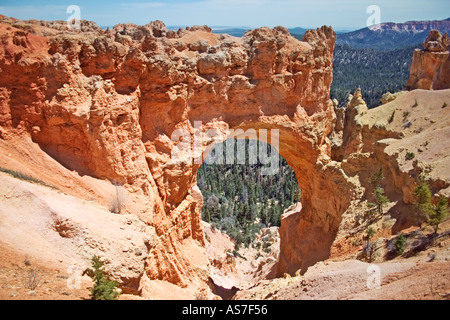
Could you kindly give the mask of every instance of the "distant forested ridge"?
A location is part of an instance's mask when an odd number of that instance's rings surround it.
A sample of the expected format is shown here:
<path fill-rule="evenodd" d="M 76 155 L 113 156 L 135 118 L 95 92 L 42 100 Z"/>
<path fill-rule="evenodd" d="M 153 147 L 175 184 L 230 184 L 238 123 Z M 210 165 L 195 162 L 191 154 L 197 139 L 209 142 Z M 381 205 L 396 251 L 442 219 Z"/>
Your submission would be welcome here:
<path fill-rule="evenodd" d="M 428 35 L 430 30 L 438 30 L 442 33 L 450 31 L 450 17 L 444 20 L 422 21 L 410 21 L 402 23 L 395 23 L 389 22 L 364 28 L 343 34 L 337 35 L 337 45 L 347 44 L 354 48 L 368 48 L 380 50 L 391 50 L 398 49 L 424 42 Z"/>
<path fill-rule="evenodd" d="M 333 80 L 330 95 L 331 99 L 337 98 L 341 106 L 345 105 L 348 94 L 354 92 L 356 88 L 361 87 L 363 96 L 369 108 L 372 108 L 380 105 L 382 95 L 388 91 L 393 92 L 404 90 L 408 78 L 414 50 L 422 46 L 419 44 L 389 51 L 383 51 L 372 49 L 355 49 L 346 44 L 342 45 L 337 44 L 334 49 L 333 66 Z"/>
<path fill-rule="evenodd" d="M 260 169 L 264 164 L 249 164 L 247 160 L 245 164 L 209 164 L 203 163 L 197 174 L 197 183 L 202 193 L 204 200 L 202 211 L 202 219 L 228 234 L 238 242 L 247 245 L 253 241 L 257 232 L 263 227 L 280 226 L 280 218 L 284 210 L 300 199 L 301 193 L 294 173 L 283 157 L 279 156 L 279 169 L 277 174 L 263 176 Z M 248 140 L 246 140 L 246 150 L 248 159 Z M 267 148 L 267 144 L 260 142 L 260 146 Z M 226 150 L 224 146 L 223 151 L 226 159 Z"/>

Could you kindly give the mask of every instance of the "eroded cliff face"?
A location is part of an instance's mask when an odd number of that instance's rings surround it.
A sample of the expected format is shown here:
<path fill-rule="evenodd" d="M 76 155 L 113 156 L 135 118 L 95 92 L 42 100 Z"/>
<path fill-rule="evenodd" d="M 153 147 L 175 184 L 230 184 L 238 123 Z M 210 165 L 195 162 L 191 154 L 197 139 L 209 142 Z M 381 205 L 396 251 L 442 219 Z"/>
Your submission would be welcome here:
<path fill-rule="evenodd" d="M 332 54 L 336 36 L 329 26 L 308 31 L 302 41 L 295 40 L 284 27 L 256 29 L 248 32 L 242 38 L 213 34 L 208 27 L 194 27 L 177 31 L 169 31 L 160 20 L 144 26 L 126 24 L 104 31 L 84 20 L 81 32 L 64 30 L 64 24 L 20 21 L 3 17 L 0 27 L 2 43 L 0 47 L 0 135 L 5 140 L 16 134 L 29 135 L 44 151 L 70 170 L 123 185 L 130 194 L 128 200 L 142 206 L 137 214 L 146 224 L 155 228 L 157 238 L 148 249 L 145 272 L 142 276 L 140 291 L 145 296 L 148 280 L 164 280 L 183 287 L 196 282 L 206 285 L 208 274 L 201 217 L 202 197 L 196 186 L 196 174 L 201 162 L 191 161 L 180 163 L 170 155 L 182 141 L 173 138 L 174 131 L 182 129 L 189 133 L 193 148 L 200 137 L 200 151 L 207 151 L 216 141 L 207 135 L 207 129 L 215 129 L 220 138 L 233 137 L 232 129 L 279 130 L 279 151 L 295 171 L 302 191 L 302 210 L 284 215 L 280 231 L 280 259 L 275 274 L 293 273 L 329 256 L 343 213 L 358 194 L 357 183 L 347 177 L 337 162 L 331 160 L 331 149 L 328 137 L 334 127 L 335 115 L 329 93 L 332 76 Z"/>
<path fill-rule="evenodd" d="M 406 85 L 406 89 L 409 90 L 419 89 L 434 90 L 446 89 L 450 88 L 450 67 L 449 42 L 446 34 L 442 35 L 436 30 L 432 30 L 423 44 L 424 50 L 416 49 L 413 54 L 413 59 L 410 70 L 410 77 Z"/>

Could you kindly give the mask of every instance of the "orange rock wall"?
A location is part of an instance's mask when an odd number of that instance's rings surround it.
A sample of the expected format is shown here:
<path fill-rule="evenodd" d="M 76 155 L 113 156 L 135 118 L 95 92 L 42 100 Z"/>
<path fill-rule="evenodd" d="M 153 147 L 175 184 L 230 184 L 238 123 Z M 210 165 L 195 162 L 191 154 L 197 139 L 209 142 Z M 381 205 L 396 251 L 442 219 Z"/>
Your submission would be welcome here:
<path fill-rule="evenodd" d="M 3 138 L 7 139 L 7 133 L 29 134 L 41 148 L 64 166 L 81 174 L 121 183 L 133 194 L 146 197 L 150 204 L 139 213 L 142 220 L 155 227 L 159 241 L 150 248 L 145 278 L 169 281 L 184 287 L 196 279 L 207 282 L 207 268 L 185 248 L 192 248 L 192 242 L 200 249 L 205 245 L 200 216 L 202 201 L 196 185 L 196 174 L 200 164 L 194 162 L 178 163 L 171 158 L 171 151 L 180 142 L 171 140 L 176 129 L 185 129 L 193 137 L 202 136 L 201 151 L 207 150 L 212 144 L 204 135 L 205 130 L 215 128 L 223 138 L 229 137 L 229 129 L 279 129 L 279 152 L 293 168 L 303 191 L 302 210 L 285 216 L 280 229 L 281 241 L 277 273 L 294 272 L 307 267 L 328 256 L 343 213 L 355 195 L 354 188 L 338 165 L 330 159 L 331 148 L 327 137 L 334 126 L 335 116 L 329 94 L 332 77 L 332 56 L 336 35 L 329 26 L 308 31 L 302 41 L 295 40 L 284 27 L 256 29 L 248 32 L 242 38 L 213 34 L 208 27 L 195 27 L 177 32 L 167 30 L 162 22 L 156 21 L 145 26 L 119 25 L 108 31 L 99 30 L 93 23 L 82 22 L 83 32 L 64 31 L 64 25 L 41 25 L 36 22 L 26 22 L 20 26 L 4 19 L 0 26 L 2 42 L 0 49 L 0 125 Z M 194 129 L 194 120 L 203 122 L 200 132 Z"/>

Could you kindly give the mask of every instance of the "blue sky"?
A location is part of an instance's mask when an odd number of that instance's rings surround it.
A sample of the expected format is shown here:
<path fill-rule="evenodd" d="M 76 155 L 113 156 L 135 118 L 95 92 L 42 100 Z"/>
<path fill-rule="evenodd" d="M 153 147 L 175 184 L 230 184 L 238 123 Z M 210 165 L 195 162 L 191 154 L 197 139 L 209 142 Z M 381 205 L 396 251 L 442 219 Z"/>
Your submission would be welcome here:
<path fill-rule="evenodd" d="M 145 24 L 153 20 L 161 20 L 167 25 L 201 25 L 206 24 L 210 26 L 241 26 L 256 27 L 267 26 L 272 27 L 276 26 L 316 28 L 322 25 L 330 25 L 337 29 L 356 29 L 365 27 L 370 14 L 366 12 L 369 5 L 376 5 L 380 7 L 381 22 L 403 22 L 413 20 L 438 20 L 450 17 L 450 0 L 440 0 L 419 1 L 411 0 L 315 0 L 311 1 L 297 0 L 170 0 L 132 0 L 128 2 L 124 0 L 95 1 L 77 0 L 64 1 L 8 0 L 0 0 L 0 14 L 22 19 L 55 20 L 66 20 L 71 15 L 66 12 L 68 5 L 78 5 L 81 10 L 81 18 L 94 21 L 101 26 L 109 26 L 119 23 L 130 22 L 138 24 Z"/>

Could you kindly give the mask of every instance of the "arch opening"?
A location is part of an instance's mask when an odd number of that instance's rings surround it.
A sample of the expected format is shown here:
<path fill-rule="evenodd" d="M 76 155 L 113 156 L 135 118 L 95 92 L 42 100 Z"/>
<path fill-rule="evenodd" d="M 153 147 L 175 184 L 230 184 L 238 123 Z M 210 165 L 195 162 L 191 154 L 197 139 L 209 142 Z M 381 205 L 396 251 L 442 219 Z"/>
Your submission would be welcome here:
<path fill-rule="evenodd" d="M 286 161 L 271 144 L 259 140 L 231 138 L 213 145 L 197 172 L 197 184 L 203 196 L 202 216 L 208 258 L 212 267 L 210 278 L 213 284 L 214 292 L 225 299 L 230 299 L 236 292 L 261 279 L 273 277 L 279 256 L 280 240 L 278 230 L 281 224 L 281 216 L 288 208 L 301 201 L 301 190 L 298 186 L 297 179 L 293 170 Z M 259 158 L 271 159 L 262 163 Z"/>
<path fill-rule="evenodd" d="M 191 238 L 203 246 L 206 240 L 201 215 L 204 199 L 197 183 L 197 173 L 203 162 L 210 157 L 212 163 L 226 163 L 227 157 L 220 152 L 212 151 L 214 146 L 229 141 L 232 137 L 238 142 L 242 140 L 255 140 L 269 143 L 277 152 L 276 157 L 282 156 L 295 173 L 298 186 L 302 191 L 301 202 L 283 214 L 279 230 L 279 258 L 268 273 L 268 277 L 279 277 L 286 273 L 293 275 L 299 272 L 303 275 L 311 265 L 330 257 L 332 246 L 338 232 L 342 215 L 349 206 L 354 188 L 338 165 L 329 158 L 329 145 L 326 141 L 326 132 L 322 132 L 320 126 L 290 125 L 284 117 L 262 117 L 257 121 L 239 122 L 228 119 L 219 120 L 215 118 L 205 123 L 201 121 L 187 121 L 172 132 L 170 147 L 171 156 L 167 171 L 163 170 L 155 181 L 158 186 L 171 185 L 170 192 L 162 193 L 164 204 L 170 217 L 177 219 L 176 223 L 191 227 L 177 234 L 181 242 Z M 260 170 L 279 168 L 271 158 L 275 153 L 267 152 L 265 156 L 258 153 L 258 159 L 264 159 Z M 164 234 L 166 226 L 162 225 L 160 233 Z M 266 175 L 272 170 L 265 170 Z M 187 184 L 189 189 L 183 188 Z M 159 190 L 168 190 L 164 187 Z"/>
<path fill-rule="evenodd" d="M 236 242 L 237 246 L 243 245 L 247 247 L 253 244 L 257 232 L 264 228 L 277 227 L 281 226 L 281 216 L 285 209 L 300 201 L 301 195 L 301 190 L 298 186 L 297 179 L 293 170 L 282 156 L 269 144 L 255 140 L 230 138 L 222 143 L 216 144 L 205 159 L 197 174 L 197 184 L 203 196 L 202 219 L 213 227 L 225 232 Z M 267 154 L 278 154 L 274 159 L 277 165 L 270 164 L 277 169 L 268 174 L 264 175 L 263 170 L 266 166 L 256 159 L 260 149 Z M 231 160 L 230 151 L 233 155 L 233 161 L 215 163 L 214 161 L 220 152 L 222 158 Z"/>

